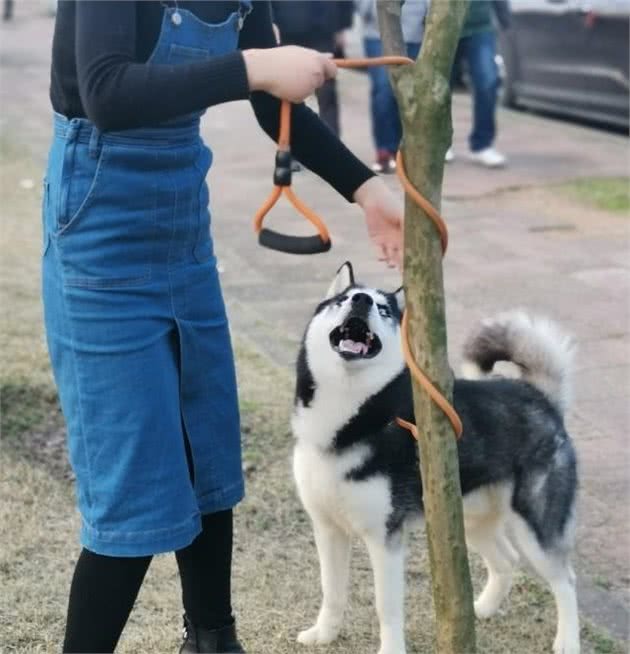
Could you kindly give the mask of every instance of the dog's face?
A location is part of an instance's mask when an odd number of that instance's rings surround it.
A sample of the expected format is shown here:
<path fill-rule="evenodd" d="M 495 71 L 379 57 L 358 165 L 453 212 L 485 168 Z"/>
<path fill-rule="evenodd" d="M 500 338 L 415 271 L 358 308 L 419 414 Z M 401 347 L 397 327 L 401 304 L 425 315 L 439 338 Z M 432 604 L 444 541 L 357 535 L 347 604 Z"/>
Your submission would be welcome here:
<path fill-rule="evenodd" d="M 400 323 L 404 299 L 402 290 L 390 293 L 364 287 L 355 283 L 351 264 L 347 261 L 339 270 L 323 301 L 317 308 L 307 332 L 307 347 L 312 360 L 316 358 L 330 361 L 330 357 L 342 362 L 349 369 L 363 369 L 372 362 L 382 364 L 385 357 L 391 363 L 402 362 L 400 343 Z"/>

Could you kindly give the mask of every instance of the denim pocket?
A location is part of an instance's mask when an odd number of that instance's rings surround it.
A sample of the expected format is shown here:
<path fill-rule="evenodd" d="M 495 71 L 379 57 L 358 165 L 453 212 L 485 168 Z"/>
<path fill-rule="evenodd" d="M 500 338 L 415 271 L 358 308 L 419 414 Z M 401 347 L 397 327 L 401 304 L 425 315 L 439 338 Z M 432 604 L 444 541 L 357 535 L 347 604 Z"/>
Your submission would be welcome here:
<path fill-rule="evenodd" d="M 151 279 L 155 244 L 158 176 L 154 172 L 155 154 L 141 147 L 127 147 L 110 143 L 103 143 L 97 157 L 91 156 L 87 144 L 79 143 L 73 153 L 65 149 L 63 176 L 59 189 L 58 230 L 52 234 L 63 270 L 64 286 L 94 289 L 112 289 L 143 285 Z M 73 172 L 68 180 L 66 170 Z"/>
<path fill-rule="evenodd" d="M 56 224 L 55 236 L 61 237 L 69 230 L 74 227 L 95 197 L 98 186 L 99 179 L 103 170 L 107 156 L 107 147 L 101 147 L 97 155 L 91 154 L 89 145 L 75 140 L 66 144 L 63 155 L 59 203 Z"/>
<path fill-rule="evenodd" d="M 44 176 L 42 190 L 42 203 L 41 207 L 42 227 L 42 257 L 47 253 L 50 243 L 50 233 L 48 227 L 48 217 L 50 201 L 50 185 L 47 177 Z"/>
<path fill-rule="evenodd" d="M 207 50 L 174 44 L 170 46 L 168 61 L 169 64 L 176 64 L 189 63 L 197 61 L 203 61 L 209 58 L 209 53 Z"/>

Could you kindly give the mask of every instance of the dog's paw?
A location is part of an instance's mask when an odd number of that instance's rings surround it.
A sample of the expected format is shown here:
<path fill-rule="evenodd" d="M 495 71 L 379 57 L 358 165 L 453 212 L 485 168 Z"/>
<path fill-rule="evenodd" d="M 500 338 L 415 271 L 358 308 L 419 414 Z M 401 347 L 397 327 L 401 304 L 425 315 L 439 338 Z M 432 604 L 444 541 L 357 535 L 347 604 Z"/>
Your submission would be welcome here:
<path fill-rule="evenodd" d="M 321 645 L 331 643 L 337 636 L 340 630 L 333 628 L 320 626 L 317 624 L 312 627 L 299 633 L 296 640 L 301 644 L 306 645 Z"/>
<path fill-rule="evenodd" d="M 553 648 L 553 654 L 580 654 L 580 645 L 579 640 L 568 638 L 561 638 L 558 635 L 554 641 Z"/>

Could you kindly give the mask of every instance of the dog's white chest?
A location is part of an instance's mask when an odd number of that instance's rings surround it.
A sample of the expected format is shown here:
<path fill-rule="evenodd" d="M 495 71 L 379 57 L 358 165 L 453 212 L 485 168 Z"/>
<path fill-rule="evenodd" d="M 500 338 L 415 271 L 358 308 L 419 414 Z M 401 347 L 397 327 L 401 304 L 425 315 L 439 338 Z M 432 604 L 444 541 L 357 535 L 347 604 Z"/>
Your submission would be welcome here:
<path fill-rule="evenodd" d="M 297 443 L 294 453 L 294 474 L 300 498 L 306 510 L 314 521 L 321 519 L 332 522 L 349 533 L 381 532 L 392 509 L 389 483 L 385 477 L 375 476 L 363 481 L 354 480 L 349 474 L 360 466 L 369 454 L 367 447 L 357 447 L 342 455 L 325 452 L 318 448 Z"/>

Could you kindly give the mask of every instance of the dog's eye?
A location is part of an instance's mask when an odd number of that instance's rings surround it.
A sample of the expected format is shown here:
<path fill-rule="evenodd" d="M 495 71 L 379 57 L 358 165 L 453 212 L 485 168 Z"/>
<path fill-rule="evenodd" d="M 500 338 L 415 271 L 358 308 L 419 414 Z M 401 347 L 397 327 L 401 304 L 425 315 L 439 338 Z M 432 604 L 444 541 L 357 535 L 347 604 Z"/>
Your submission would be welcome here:
<path fill-rule="evenodd" d="M 386 305 L 381 304 L 377 304 L 379 313 L 382 317 L 386 318 L 391 316 L 390 308 Z"/>
<path fill-rule="evenodd" d="M 343 295 L 345 296 L 342 296 L 337 299 L 336 304 L 337 306 L 341 306 L 344 301 L 347 300 L 348 296 L 347 295 Z"/>

